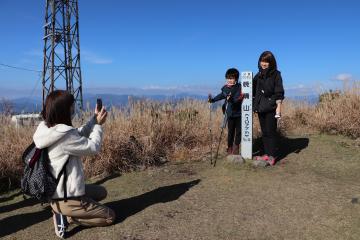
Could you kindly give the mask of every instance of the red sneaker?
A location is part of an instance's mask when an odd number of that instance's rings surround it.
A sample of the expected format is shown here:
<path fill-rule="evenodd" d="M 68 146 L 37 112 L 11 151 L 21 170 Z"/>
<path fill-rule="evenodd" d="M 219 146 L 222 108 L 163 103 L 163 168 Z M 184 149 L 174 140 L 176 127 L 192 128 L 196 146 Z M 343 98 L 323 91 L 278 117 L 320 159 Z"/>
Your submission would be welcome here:
<path fill-rule="evenodd" d="M 239 155 L 240 148 L 239 145 L 234 145 L 233 148 L 232 154 L 235 155 Z"/>
<path fill-rule="evenodd" d="M 265 154 L 266 155 L 260 156 L 256 156 L 255 155 L 254 160 L 257 160 L 268 161 L 269 157 L 269 156 Z"/>
<path fill-rule="evenodd" d="M 227 155 L 232 155 L 233 151 L 233 148 L 232 147 L 228 147 L 227 150 Z"/>
<path fill-rule="evenodd" d="M 274 166 L 276 163 L 276 158 L 272 156 L 269 156 L 267 161 L 268 161 L 271 166 Z"/>

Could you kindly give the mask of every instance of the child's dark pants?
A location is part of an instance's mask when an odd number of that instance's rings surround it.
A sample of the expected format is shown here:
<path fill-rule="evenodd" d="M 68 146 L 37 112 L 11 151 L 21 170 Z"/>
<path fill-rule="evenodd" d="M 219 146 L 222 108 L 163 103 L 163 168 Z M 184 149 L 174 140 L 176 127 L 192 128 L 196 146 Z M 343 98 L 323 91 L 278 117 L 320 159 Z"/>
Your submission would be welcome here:
<path fill-rule="evenodd" d="M 235 137 L 235 145 L 239 145 L 241 141 L 241 117 L 231 117 L 229 118 L 228 119 L 228 146 L 229 148 L 233 146 L 234 140 Z"/>

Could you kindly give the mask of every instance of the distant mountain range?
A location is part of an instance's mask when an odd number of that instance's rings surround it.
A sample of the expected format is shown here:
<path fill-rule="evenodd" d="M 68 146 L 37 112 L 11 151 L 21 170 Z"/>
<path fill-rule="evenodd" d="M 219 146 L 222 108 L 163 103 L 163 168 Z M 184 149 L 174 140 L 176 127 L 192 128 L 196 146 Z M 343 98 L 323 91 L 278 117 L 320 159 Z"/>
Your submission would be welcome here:
<path fill-rule="evenodd" d="M 295 101 L 298 101 L 307 103 L 311 105 L 314 105 L 318 103 L 319 101 L 319 95 L 310 95 L 306 96 L 292 96 L 287 98 Z"/>
<path fill-rule="evenodd" d="M 159 101 L 180 101 L 187 98 L 202 100 L 206 100 L 205 96 L 185 94 L 179 94 L 171 96 L 163 95 L 138 96 L 129 95 L 102 94 L 88 94 L 83 96 L 83 100 L 84 108 L 90 107 L 91 109 L 95 107 L 96 101 L 97 98 L 101 98 L 104 106 L 108 107 L 122 107 L 127 105 L 130 99 L 134 101 L 142 99 L 149 99 Z M 13 112 L 16 114 L 25 113 L 40 112 L 42 107 L 42 101 L 41 97 L 34 97 L 30 98 L 19 98 L 11 99 L 10 101 L 13 107 Z M 0 112 L 3 111 L 1 103 L 0 104 Z"/>
<path fill-rule="evenodd" d="M 136 100 L 145 99 L 149 99 L 159 101 L 180 101 L 187 98 L 201 100 L 205 101 L 207 97 L 203 95 L 195 95 L 184 93 L 180 94 L 172 95 L 149 95 L 141 96 L 121 94 L 122 95 L 112 94 L 85 94 L 83 98 L 84 104 L 84 108 L 90 107 L 91 109 L 95 106 L 97 98 L 102 98 L 104 106 L 111 107 L 113 106 L 118 107 L 122 107 L 128 105 L 129 99 Z M 31 98 L 18 98 L 10 100 L 13 106 L 13 111 L 15 114 L 24 113 L 40 112 L 42 107 L 42 101 L 41 97 L 33 97 Z M 318 101 L 318 95 L 311 95 L 309 96 L 300 96 L 288 97 L 292 100 L 306 102 L 310 104 L 316 104 Z M 4 111 L 3 110 L 1 104 L 0 105 L 0 112 Z"/>

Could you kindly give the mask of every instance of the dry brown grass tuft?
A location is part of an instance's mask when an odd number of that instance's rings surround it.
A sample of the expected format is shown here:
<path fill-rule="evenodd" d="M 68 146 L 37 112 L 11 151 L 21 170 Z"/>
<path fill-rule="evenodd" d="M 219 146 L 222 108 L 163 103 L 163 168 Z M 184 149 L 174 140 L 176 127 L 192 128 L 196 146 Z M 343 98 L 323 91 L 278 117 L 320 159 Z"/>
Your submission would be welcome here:
<path fill-rule="evenodd" d="M 284 136 L 285 136 L 291 133 L 308 132 L 311 128 L 312 114 L 314 110 L 314 106 L 312 106 L 305 102 L 298 102 L 289 100 L 285 100 L 282 108 L 283 110 L 282 117 L 279 124 L 279 132 Z"/>
<path fill-rule="evenodd" d="M 127 171 L 146 167 L 150 165 L 159 164 L 165 161 L 190 160 L 200 159 L 208 155 L 210 150 L 209 117 L 208 104 L 197 101 L 191 100 L 186 100 L 180 104 L 162 103 L 147 101 L 143 101 L 132 103 L 128 108 L 120 110 L 115 108 L 111 110 L 108 121 L 105 126 L 105 136 L 101 155 L 90 157 L 85 159 L 85 168 L 88 175 L 94 175 L 116 171 Z M 213 115 L 212 129 L 214 136 L 219 134 L 219 127 L 221 120 L 221 115 L 219 109 Z"/>
<path fill-rule="evenodd" d="M 22 173 L 23 166 L 21 160 L 21 155 L 25 149 L 25 147 L 31 143 L 33 128 L 29 127 L 25 127 L 20 129 L 16 129 L 15 127 L 10 124 L 10 117 L 4 116 L 0 116 L 0 125 L 1 123 L 0 132 L 0 190 L 5 187 L 9 189 L 14 182 L 16 186 L 19 180 Z M 9 184 L 4 187 L 4 183 Z"/>
<path fill-rule="evenodd" d="M 314 120 L 312 125 L 316 128 L 325 133 L 335 134 L 339 134 L 347 136 L 354 138 L 360 138 L 360 120 L 359 116 L 360 110 L 360 87 L 355 85 L 351 90 L 347 90 L 335 97 L 328 95 L 328 98 L 325 97 L 315 108 L 313 115 Z"/>

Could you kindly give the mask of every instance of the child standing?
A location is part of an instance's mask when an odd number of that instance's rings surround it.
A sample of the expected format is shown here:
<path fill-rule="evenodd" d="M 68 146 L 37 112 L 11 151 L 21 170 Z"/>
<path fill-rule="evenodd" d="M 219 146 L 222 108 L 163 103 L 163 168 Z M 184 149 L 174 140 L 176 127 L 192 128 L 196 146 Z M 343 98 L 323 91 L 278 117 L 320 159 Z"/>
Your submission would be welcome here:
<path fill-rule="evenodd" d="M 208 102 L 213 103 L 220 100 L 225 99 L 225 101 L 222 107 L 224 115 L 226 110 L 226 112 L 228 119 L 228 137 L 227 146 L 228 144 L 227 153 L 228 155 L 232 154 L 237 155 L 239 154 L 239 147 L 241 140 L 241 105 L 243 97 L 241 90 L 241 86 L 238 82 L 239 78 L 239 71 L 235 68 L 231 68 L 226 71 L 225 76 L 227 83 L 221 88 L 221 92 L 216 96 L 213 99 L 210 93 L 209 95 Z"/>

